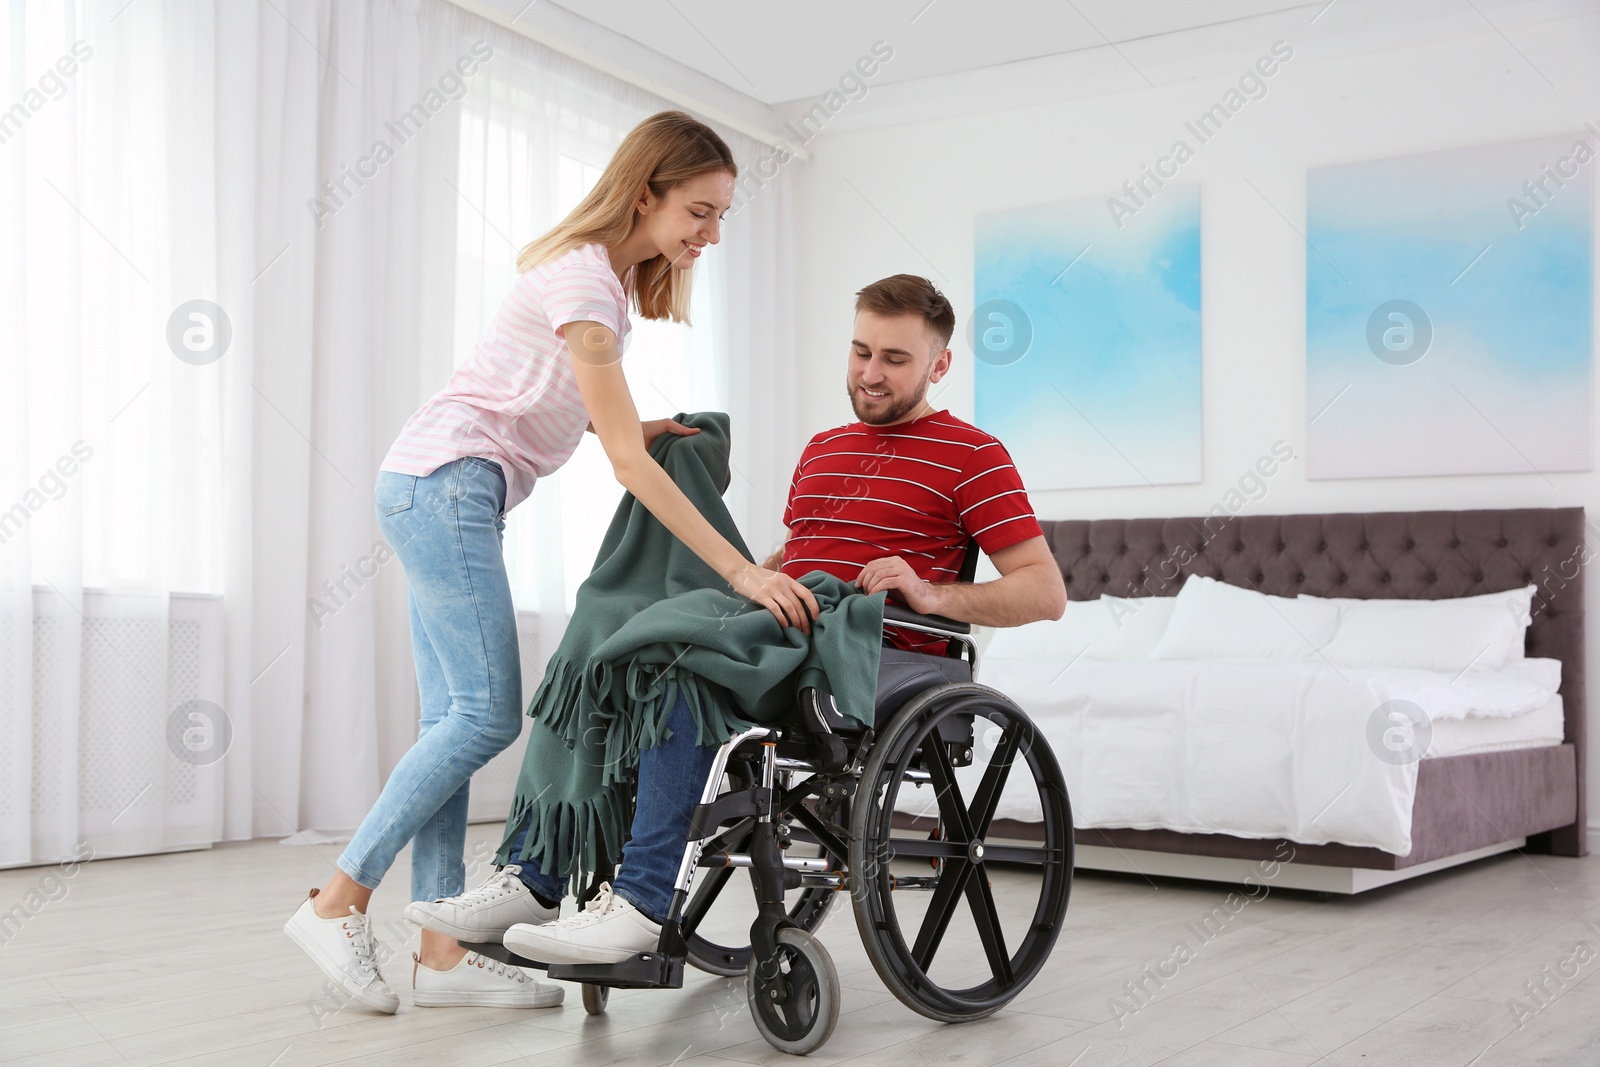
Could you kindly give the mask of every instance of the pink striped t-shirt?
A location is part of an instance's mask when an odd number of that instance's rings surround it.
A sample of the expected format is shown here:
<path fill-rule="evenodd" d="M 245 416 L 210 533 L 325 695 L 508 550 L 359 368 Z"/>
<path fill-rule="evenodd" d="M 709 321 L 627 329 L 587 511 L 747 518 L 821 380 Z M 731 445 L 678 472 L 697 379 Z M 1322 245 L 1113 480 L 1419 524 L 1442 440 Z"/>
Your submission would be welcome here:
<path fill-rule="evenodd" d="M 410 417 L 381 464 L 379 469 L 424 477 L 454 459 L 474 456 L 493 460 L 501 466 L 507 481 L 505 508 L 507 513 L 531 493 L 535 480 L 559 469 L 576 449 L 589 422 L 561 330 L 574 321 L 594 321 L 611 329 L 625 350 L 630 328 L 627 295 L 603 245 L 591 242 L 519 275 L 469 358 L 452 375 L 445 386 Z"/>

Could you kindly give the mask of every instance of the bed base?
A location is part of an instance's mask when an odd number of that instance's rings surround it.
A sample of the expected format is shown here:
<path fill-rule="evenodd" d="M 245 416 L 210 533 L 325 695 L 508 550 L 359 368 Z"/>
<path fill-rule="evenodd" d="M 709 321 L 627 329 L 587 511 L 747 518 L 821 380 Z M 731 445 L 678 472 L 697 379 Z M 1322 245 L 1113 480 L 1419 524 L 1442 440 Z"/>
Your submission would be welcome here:
<path fill-rule="evenodd" d="M 1331 866 L 1294 862 L 1263 865 L 1263 861 L 1079 844 L 1075 848 L 1075 869 L 1117 872 L 1152 877 L 1180 878 L 1236 884 L 1259 898 L 1262 886 L 1271 889 L 1291 889 L 1343 895 L 1353 895 L 1525 847 L 1528 839 L 1517 838 L 1396 870 Z"/>

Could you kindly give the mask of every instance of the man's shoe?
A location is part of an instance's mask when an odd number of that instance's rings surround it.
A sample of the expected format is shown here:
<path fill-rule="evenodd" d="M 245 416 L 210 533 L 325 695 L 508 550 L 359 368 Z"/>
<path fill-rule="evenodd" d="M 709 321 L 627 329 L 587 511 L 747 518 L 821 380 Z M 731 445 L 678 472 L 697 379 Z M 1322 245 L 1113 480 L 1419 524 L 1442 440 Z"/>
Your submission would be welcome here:
<path fill-rule="evenodd" d="M 609 883 L 602 883 L 597 896 L 577 915 L 540 925 L 519 924 L 504 932 L 504 945 L 524 958 L 550 964 L 615 964 L 639 953 L 657 949 L 662 927 L 648 918 L 629 902 L 615 895 Z"/>
<path fill-rule="evenodd" d="M 556 920 L 560 908 L 547 908 L 538 901 L 518 877 L 520 866 L 513 864 L 499 869 L 479 886 L 458 896 L 427 902 L 418 901 L 408 904 L 404 912 L 405 918 L 423 928 L 473 943 L 500 943 L 506 930 L 517 923 L 537 925 Z"/>
<path fill-rule="evenodd" d="M 351 906 L 348 916 L 325 919 L 316 914 L 312 901 L 320 890 L 313 889 L 284 927 L 285 933 L 310 956 L 328 979 L 355 1001 L 380 1012 L 395 1013 L 400 1002 L 382 977 L 378 967 L 379 946 L 371 931 L 368 917 Z"/>
<path fill-rule="evenodd" d="M 463 1006 L 519 1008 L 541 1008 L 561 1005 L 564 995 L 563 987 L 538 980 L 527 970 L 470 952 L 449 971 L 440 971 L 422 965 L 418 956 L 414 953 L 413 1000 L 418 1007 Z"/>

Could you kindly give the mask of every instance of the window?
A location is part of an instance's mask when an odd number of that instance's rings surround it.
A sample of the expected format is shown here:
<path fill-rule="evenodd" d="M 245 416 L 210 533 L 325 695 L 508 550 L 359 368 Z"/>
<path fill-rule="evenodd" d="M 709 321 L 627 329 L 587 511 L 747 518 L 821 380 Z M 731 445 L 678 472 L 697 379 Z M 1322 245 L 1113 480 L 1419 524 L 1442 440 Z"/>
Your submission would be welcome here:
<path fill-rule="evenodd" d="M 554 123 L 560 144 L 534 143 L 516 116 L 516 105 L 548 107 L 501 83 L 493 84 L 482 109 L 463 111 L 459 188 L 482 192 L 481 215 L 464 203 L 459 211 L 455 360 L 465 360 L 515 278 L 515 260 L 520 248 L 564 217 L 598 180 L 618 141 L 644 114 L 630 114 L 613 126 L 564 114 Z M 507 515 L 504 550 L 515 605 L 519 610 L 569 612 L 623 492 L 595 436 L 587 435 L 563 469 L 540 483 L 530 499 Z M 646 321 L 634 315 L 623 367 L 642 420 L 723 407 L 715 320 L 720 279 L 713 255 L 698 265 L 691 315 L 696 326 Z"/>

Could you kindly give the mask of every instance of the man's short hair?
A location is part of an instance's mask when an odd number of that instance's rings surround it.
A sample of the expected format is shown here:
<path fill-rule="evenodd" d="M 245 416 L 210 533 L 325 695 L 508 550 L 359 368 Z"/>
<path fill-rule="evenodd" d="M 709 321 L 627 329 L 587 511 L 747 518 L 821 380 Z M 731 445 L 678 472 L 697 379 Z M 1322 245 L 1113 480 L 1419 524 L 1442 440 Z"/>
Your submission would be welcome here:
<path fill-rule="evenodd" d="M 938 348 L 947 347 L 955 326 L 955 314 L 952 306 L 943 294 L 926 278 L 908 274 L 897 274 L 869 284 L 857 292 L 856 313 L 867 311 L 884 316 L 917 315 L 925 321 L 938 342 Z"/>

